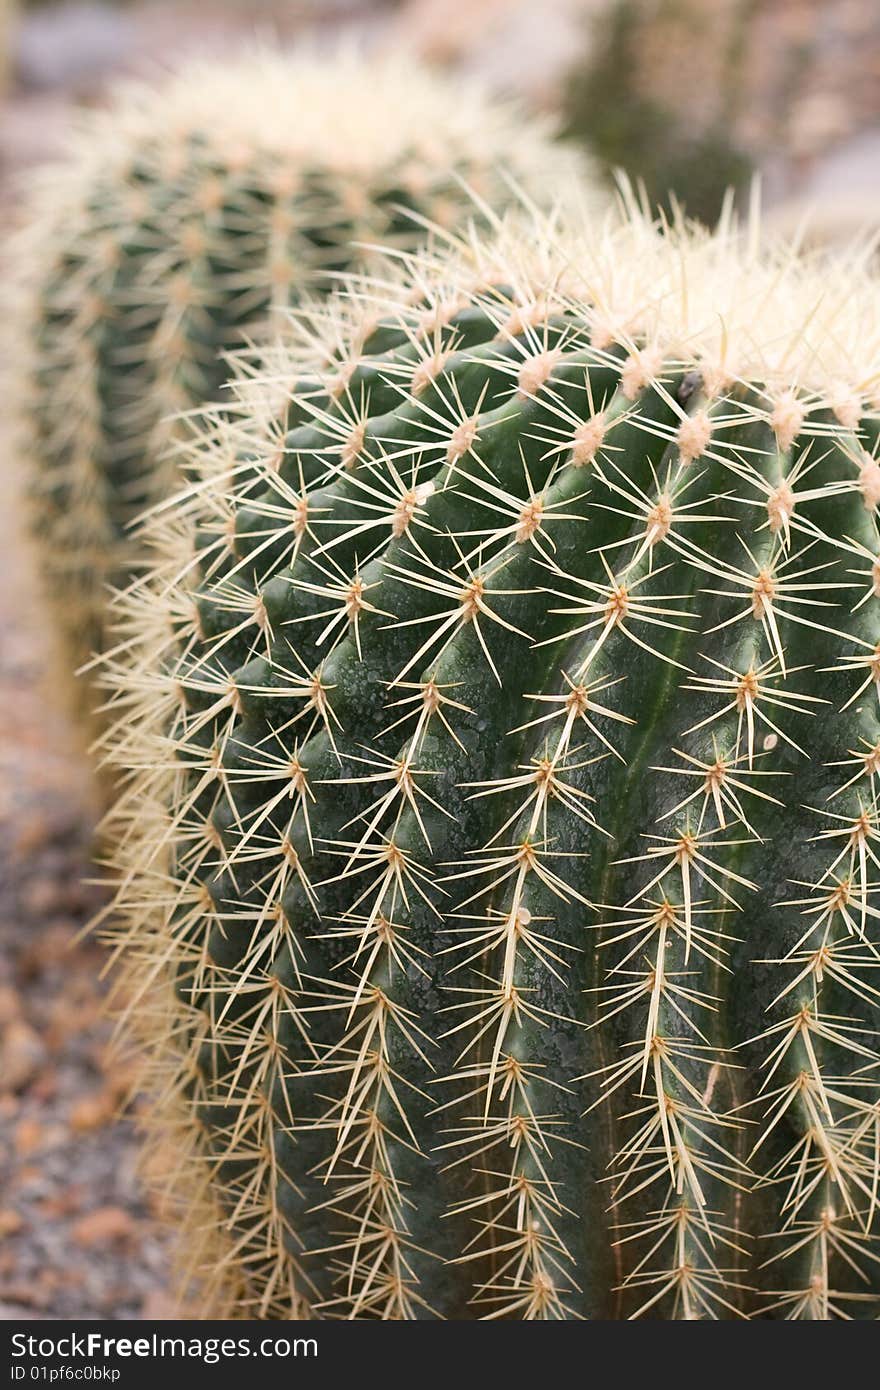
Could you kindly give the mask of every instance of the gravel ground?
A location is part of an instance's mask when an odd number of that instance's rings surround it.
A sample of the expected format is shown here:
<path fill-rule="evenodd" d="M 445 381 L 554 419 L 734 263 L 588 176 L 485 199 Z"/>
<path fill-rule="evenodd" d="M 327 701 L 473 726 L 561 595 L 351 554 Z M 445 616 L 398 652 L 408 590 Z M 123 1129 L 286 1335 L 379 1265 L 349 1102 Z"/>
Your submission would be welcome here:
<path fill-rule="evenodd" d="M 170 1316 L 165 1238 L 137 1175 L 135 1116 L 125 1101 L 131 1078 L 109 1053 L 110 1026 L 102 1014 L 104 953 L 94 941 L 80 939 L 81 929 L 102 903 L 102 891 L 83 882 L 95 873 L 90 858 L 95 813 L 85 761 L 46 688 L 50 663 L 29 553 L 20 541 L 13 468 L 0 469 L 0 738 L 0 1316 L 78 1319 Z"/>

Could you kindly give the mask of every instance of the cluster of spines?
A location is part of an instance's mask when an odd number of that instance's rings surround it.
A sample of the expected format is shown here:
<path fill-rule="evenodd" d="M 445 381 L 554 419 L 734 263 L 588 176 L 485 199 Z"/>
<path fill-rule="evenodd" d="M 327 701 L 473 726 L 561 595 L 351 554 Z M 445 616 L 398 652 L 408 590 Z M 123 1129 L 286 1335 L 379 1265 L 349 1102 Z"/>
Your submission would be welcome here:
<path fill-rule="evenodd" d="M 355 374 L 332 406 L 307 396 L 298 408 L 316 431 L 313 456 L 297 448 L 298 487 L 249 461 L 234 501 L 259 517 L 262 553 L 309 538 L 310 566 L 328 581 L 292 581 L 301 606 L 282 661 L 270 584 L 242 582 L 247 566 L 223 519 L 207 551 L 212 632 L 171 633 L 169 678 L 199 697 L 169 738 L 191 790 L 169 801 L 181 903 L 204 895 L 201 865 L 223 874 L 209 910 L 229 935 L 238 916 L 250 923 L 246 965 L 217 966 L 199 926 L 197 995 L 213 998 L 211 1035 L 229 1055 L 236 1159 L 249 1106 L 301 1147 L 303 1185 L 327 1189 L 323 1201 L 299 1191 L 291 1205 L 343 1219 L 345 1230 L 318 1250 L 340 1274 L 336 1292 L 316 1305 L 331 1313 L 410 1317 L 437 1310 L 419 1292 L 424 1250 L 411 1217 L 426 1197 L 407 1181 L 411 1158 L 428 1159 L 407 1115 L 437 1099 L 438 1152 L 481 1184 L 447 1209 L 477 1226 L 456 1257 L 472 1286 L 470 1303 L 480 1316 L 576 1316 L 582 1292 L 571 1190 L 554 1177 L 559 1144 L 581 1148 L 569 1097 L 635 1095 L 635 1111 L 614 1121 L 611 1195 L 625 1303 L 633 1312 L 726 1317 L 749 1302 L 743 1205 L 768 1193 L 783 1228 L 771 1273 L 786 1276 L 757 1306 L 811 1317 L 844 1313 L 852 1294 L 833 1289 L 834 1260 L 866 1273 L 876 1184 L 873 1053 L 853 1024 L 818 1003 L 829 978 L 870 1004 L 874 706 L 857 708 L 865 751 L 848 757 L 869 788 L 854 812 L 816 833 L 835 852 L 806 885 L 816 922 L 780 961 L 814 986 L 816 1003 L 777 1019 L 783 983 L 766 999 L 773 1021 L 758 1040 L 737 1038 L 730 979 L 747 992 L 751 902 L 774 849 L 759 831 L 783 801 L 782 775 L 760 767 L 777 747 L 807 757 L 785 723 L 810 731 L 822 698 L 790 688 L 789 630 L 845 655 L 869 690 L 876 681 L 876 648 L 822 612 L 850 582 L 797 563 L 814 545 L 857 557 L 874 592 L 874 459 L 853 427 L 873 429 L 854 392 L 816 393 L 694 370 L 693 359 L 626 334 L 607 344 L 598 326 L 606 311 L 543 288 L 485 290 L 470 299 L 492 326 L 492 412 L 460 395 L 467 370 L 490 372 L 478 347 L 452 358 L 456 316 L 389 360 L 374 389 L 405 398 L 413 416 L 378 441 Z M 511 775 L 460 783 L 456 805 L 492 832 L 443 863 L 450 813 L 431 786 L 474 733 L 467 684 L 505 693 L 518 653 L 548 640 L 515 620 L 537 592 L 558 620 L 539 689 L 523 691 L 522 760 Z M 381 629 L 414 623 L 418 639 L 385 678 L 386 726 L 406 733 L 396 755 L 344 748 L 351 776 L 311 777 L 316 732 L 331 767 L 348 735 L 339 651 L 367 660 Z M 561 1079 L 544 1058 L 546 1039 L 595 1024 L 601 1059 L 616 1051 L 614 1017 L 636 1017 L 619 1059 Z M 492 435 L 533 404 L 541 414 L 540 464 L 485 462 Z M 627 796 L 652 813 L 646 847 L 635 853 L 644 820 L 606 826 L 597 787 L 613 761 L 629 764 Z M 617 519 L 592 568 L 559 555 L 558 535 L 603 511 Z M 625 712 L 627 652 L 649 662 L 664 765 L 647 736 L 644 701 Z M 449 1028 L 430 1038 L 410 1003 L 419 981 L 439 972 L 449 990 Z M 475 504 L 479 523 L 445 535 L 445 564 L 432 560 L 431 542 L 442 531 L 432 498 L 447 493 Z M 280 903 L 293 881 L 313 909 L 328 896 L 343 904 L 304 938 Z M 570 1002 L 593 944 L 609 971 L 584 1012 Z M 762 1097 L 746 1102 L 738 1044 L 767 1057 Z M 279 718 L 253 743 L 237 724 L 261 697 Z M 237 905 L 236 875 L 250 859 L 265 867 L 251 890 L 264 906 Z M 248 1190 L 273 1209 L 278 1176 L 269 1157 Z M 429 596 L 412 620 L 385 606 L 389 591 Z M 287 1122 L 266 1099 L 266 1066 L 294 1104 Z M 314 974 L 310 942 L 331 942 L 336 969 Z M 123 701 L 145 689 L 130 657 L 117 685 Z M 400 545 L 381 562 L 367 549 L 380 526 Z M 580 924 L 577 945 L 553 935 L 555 916 Z M 204 826 L 207 787 L 212 811 L 224 803 L 224 830 Z M 677 686 L 694 695 L 700 718 L 681 717 Z M 139 640 L 145 631 L 141 593 L 127 600 Z M 823 510 L 843 506 L 853 534 L 839 533 Z M 316 1114 L 298 1110 L 298 1095 L 320 1100 L 323 1076 L 329 1093 Z M 348 820 L 327 813 L 356 784 Z M 848 1076 L 829 1074 L 822 1053 L 847 1059 Z M 526 645 L 505 653 L 491 634 L 519 636 Z M 711 552 L 699 542 L 703 524 L 720 527 Z M 189 942 L 189 920 L 178 905 L 173 928 Z M 671 565 L 683 593 L 669 593 L 660 578 Z M 614 902 L 584 889 L 599 882 L 616 887 Z M 278 844 L 276 807 L 293 802 Z M 808 477 L 832 457 L 831 481 Z M 787 1124 L 796 1135 L 787 1150 L 775 1141 Z M 593 383 L 619 377 L 613 399 Z M 648 468 L 626 467 L 641 446 Z M 433 923 L 426 952 L 419 914 Z M 503 815 L 477 814 L 500 798 Z M 266 968 L 284 947 L 284 969 Z"/>

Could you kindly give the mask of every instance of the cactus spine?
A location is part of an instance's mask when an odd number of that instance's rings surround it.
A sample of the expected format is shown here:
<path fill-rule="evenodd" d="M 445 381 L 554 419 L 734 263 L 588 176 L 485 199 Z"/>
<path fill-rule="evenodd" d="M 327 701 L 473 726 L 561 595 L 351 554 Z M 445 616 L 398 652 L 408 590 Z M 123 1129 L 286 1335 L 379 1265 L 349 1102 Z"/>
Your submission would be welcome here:
<path fill-rule="evenodd" d="M 194 484 L 152 536 L 161 564 L 120 601 L 119 653 L 104 666 L 118 718 L 109 753 L 130 782 L 115 811 L 118 947 L 134 963 L 159 1094 L 177 1097 L 199 1173 L 220 1204 L 239 1307 L 264 1316 L 503 1318 L 873 1317 L 878 1301 L 878 807 L 880 652 L 877 423 L 879 284 L 855 259 L 819 267 L 759 248 L 756 229 L 658 229 L 633 210 L 623 226 L 585 233 L 510 224 L 491 241 L 411 259 L 376 322 L 377 284 L 364 288 L 364 325 L 339 327 L 359 287 L 288 350 L 287 391 L 245 379 L 228 423 L 207 416 Z"/>
<path fill-rule="evenodd" d="M 231 65 L 191 66 L 156 90 L 136 88 L 121 94 L 110 111 L 88 117 L 65 163 L 42 174 L 21 246 L 21 273 L 29 286 L 16 323 L 17 338 L 27 344 L 17 395 L 24 405 L 23 451 L 36 503 L 34 528 L 51 598 L 70 648 L 66 664 L 75 666 L 101 645 L 107 584 L 121 579 L 137 559 L 128 530 L 136 515 L 170 493 L 177 470 L 168 428 L 179 416 L 218 393 L 226 374 L 221 355 L 278 320 L 278 311 L 333 282 L 330 277 L 367 257 L 367 243 L 402 249 L 424 238 L 424 219 L 447 226 L 471 211 L 464 183 L 499 205 L 511 198 L 508 176 L 546 197 L 575 167 L 538 132 L 524 132 L 516 111 L 395 59 L 366 62 L 352 54 L 293 60 L 261 53 Z"/>

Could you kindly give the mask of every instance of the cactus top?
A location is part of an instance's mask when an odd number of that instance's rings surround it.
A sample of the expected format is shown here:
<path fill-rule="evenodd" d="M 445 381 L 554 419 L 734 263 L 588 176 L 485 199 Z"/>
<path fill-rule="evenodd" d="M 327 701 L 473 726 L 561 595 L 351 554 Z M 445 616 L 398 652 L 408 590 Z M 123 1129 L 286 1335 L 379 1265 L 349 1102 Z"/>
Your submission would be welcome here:
<path fill-rule="evenodd" d="M 205 417 L 192 486 L 152 529 L 159 566 L 119 600 L 119 649 L 104 668 L 118 717 L 107 747 L 129 783 L 116 808 L 119 934 L 149 1027 L 157 1093 L 174 1100 L 231 1247 L 214 1269 L 237 1270 L 240 1307 L 272 1316 L 561 1318 L 591 1316 L 863 1316 L 877 1310 L 878 956 L 880 601 L 877 278 L 859 257 L 811 264 L 761 247 L 758 229 L 658 227 L 633 210 L 623 224 L 575 228 L 528 219 L 406 260 L 393 282 L 354 281 L 320 324 L 305 320 L 264 381 L 244 381 L 233 418 Z"/>
<path fill-rule="evenodd" d="M 457 155 L 469 164 L 477 146 L 484 165 L 509 164 L 513 174 L 526 167 L 552 131 L 545 118 L 525 120 L 518 102 L 494 99 L 475 79 L 452 78 L 427 68 L 407 53 L 365 53 L 354 48 L 281 54 L 275 49 L 254 49 L 242 57 L 190 59 L 159 82 L 118 82 L 109 108 L 80 113 L 71 132 L 81 159 L 94 166 L 127 159 L 138 142 L 161 142 L 171 175 L 180 148 L 196 136 L 226 165 L 247 168 L 255 150 L 273 154 L 295 171 L 311 165 L 346 172 L 363 172 L 399 164 L 411 149 L 421 163 L 413 177 L 423 177 L 422 164 L 454 164 Z M 328 113 L 328 82 L 332 89 L 332 119 Z M 520 138 L 512 145 L 514 125 Z M 399 172 L 405 180 L 407 172 L 404 162 Z"/>
<path fill-rule="evenodd" d="M 379 177 L 383 194 L 389 194 L 389 171 L 394 171 L 397 191 L 420 205 L 433 182 L 444 185 L 457 173 L 479 196 L 489 191 L 485 180 L 501 170 L 515 181 L 524 177 L 543 198 L 574 164 L 563 150 L 550 148 L 551 122 L 523 114 L 517 102 L 494 98 L 477 82 L 447 77 L 398 52 L 368 56 L 354 49 L 325 53 L 284 54 L 261 49 L 233 60 L 191 60 L 159 83 L 131 81 L 117 85 L 108 109 L 82 112 L 75 118 L 65 156 L 30 179 L 60 214 L 71 214 L 65 200 L 92 180 L 129 172 L 133 159 L 151 158 L 156 177 L 169 183 L 179 176 L 195 148 L 226 170 L 246 176 L 261 158 L 275 167 L 277 182 L 272 191 L 282 200 L 307 184 L 315 173 L 348 179 L 353 214 L 364 211 L 364 178 Z"/>

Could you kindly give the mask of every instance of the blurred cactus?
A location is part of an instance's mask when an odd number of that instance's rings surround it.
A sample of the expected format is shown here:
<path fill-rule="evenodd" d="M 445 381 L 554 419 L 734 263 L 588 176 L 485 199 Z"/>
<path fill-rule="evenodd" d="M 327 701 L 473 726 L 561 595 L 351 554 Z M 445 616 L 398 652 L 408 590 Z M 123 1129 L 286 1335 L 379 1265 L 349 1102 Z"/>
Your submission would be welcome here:
<path fill-rule="evenodd" d="M 18 6 L 15 0 L 0 0 L 0 98 L 4 95 L 11 81 L 13 62 L 13 48 L 17 11 Z"/>
<path fill-rule="evenodd" d="M 671 194 L 684 204 L 689 215 L 710 223 L 717 219 L 727 188 L 742 188 L 751 173 L 751 162 L 735 131 L 735 117 L 741 99 L 743 51 L 755 0 L 727 0 L 719 9 L 696 0 L 615 0 L 610 10 L 594 18 L 588 56 L 570 77 L 564 105 L 565 133 L 584 143 L 607 170 L 621 169 L 644 184 L 651 204 L 667 203 Z M 688 73 L 699 72 L 699 82 L 689 82 Z"/>

